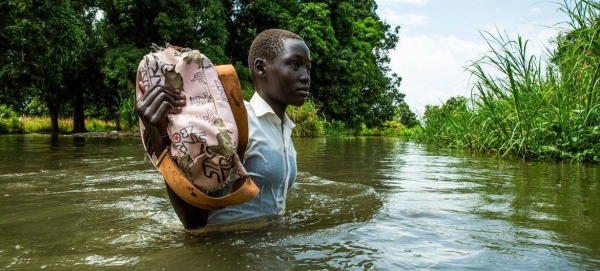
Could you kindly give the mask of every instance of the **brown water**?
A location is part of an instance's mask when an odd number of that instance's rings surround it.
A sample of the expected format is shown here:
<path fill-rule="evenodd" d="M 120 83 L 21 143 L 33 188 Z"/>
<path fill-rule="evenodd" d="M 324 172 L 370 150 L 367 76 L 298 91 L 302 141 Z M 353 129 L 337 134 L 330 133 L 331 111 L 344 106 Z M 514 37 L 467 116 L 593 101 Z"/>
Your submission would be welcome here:
<path fill-rule="evenodd" d="M 144 157 L 139 138 L 80 138 L 28 135 L 24 136 L 0 136 L 0 270 L 11 270 L 340 270 L 600 270 L 600 168 L 577 165 L 505 161 L 428 148 L 424 146 L 387 138 L 347 138 L 295 139 L 300 173 L 295 188 L 291 190 L 285 220 L 260 229 L 200 232 L 187 232 L 182 229 L 167 199 L 163 181 Z"/>

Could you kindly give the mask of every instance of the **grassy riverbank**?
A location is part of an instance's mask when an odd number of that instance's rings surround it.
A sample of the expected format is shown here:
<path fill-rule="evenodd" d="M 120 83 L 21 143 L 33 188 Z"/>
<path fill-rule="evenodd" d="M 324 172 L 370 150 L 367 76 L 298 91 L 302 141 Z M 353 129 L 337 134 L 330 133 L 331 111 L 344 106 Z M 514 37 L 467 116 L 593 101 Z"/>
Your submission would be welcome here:
<path fill-rule="evenodd" d="M 570 16 L 570 21 L 563 23 L 570 28 L 556 37 L 557 48 L 544 57 L 528 54 L 529 42 L 521 37 L 511 38 L 501 33 L 487 33 L 483 35 L 490 47 L 489 53 L 468 67 L 475 80 L 470 98 L 454 97 L 441 106 L 429 106 L 424 114 L 425 126 L 416 139 L 446 147 L 468 148 L 475 151 L 519 157 L 525 159 L 569 160 L 581 162 L 600 162 L 600 40 L 600 24 L 598 24 L 600 4 L 586 1 L 572 1 L 560 8 Z"/>
<path fill-rule="evenodd" d="M 383 128 L 379 129 L 370 129 L 363 125 L 358 129 L 348 129 L 342 122 L 332 121 L 326 121 L 319 118 L 317 114 L 317 110 L 313 103 L 308 103 L 301 107 L 290 107 L 288 114 L 297 126 L 294 130 L 293 137 L 315 137 L 338 136 L 382 136 L 409 137 L 413 136 L 419 128 L 408 129 L 400 123 L 396 121 L 387 122 Z M 5 133 L 48 133 L 52 132 L 50 118 L 46 116 L 38 117 L 19 116 L 8 109 L 0 107 L 0 134 Z M 96 135 L 109 134 L 114 131 L 118 130 L 115 121 L 106 121 L 95 119 L 86 119 L 85 126 L 89 132 Z M 70 133 L 73 129 L 73 121 L 69 118 L 60 118 L 58 124 L 60 133 Z M 127 126 L 112 134 L 124 134 L 128 136 L 137 135 L 138 127 L 134 126 Z"/>
<path fill-rule="evenodd" d="M 28 116 L 19 116 L 13 111 L 4 106 L 0 106 L 0 134 L 44 133 L 49 133 L 52 131 L 50 118 L 46 116 L 38 116 L 34 117 Z M 104 121 L 96 119 L 87 119 L 85 123 L 86 129 L 91 132 L 109 132 L 117 130 L 117 124 L 113 121 Z M 60 118 L 58 121 L 59 133 L 70 133 L 73 129 L 73 121 L 69 118 Z M 137 131 L 137 127 L 124 129 L 124 132 L 130 132 Z"/>

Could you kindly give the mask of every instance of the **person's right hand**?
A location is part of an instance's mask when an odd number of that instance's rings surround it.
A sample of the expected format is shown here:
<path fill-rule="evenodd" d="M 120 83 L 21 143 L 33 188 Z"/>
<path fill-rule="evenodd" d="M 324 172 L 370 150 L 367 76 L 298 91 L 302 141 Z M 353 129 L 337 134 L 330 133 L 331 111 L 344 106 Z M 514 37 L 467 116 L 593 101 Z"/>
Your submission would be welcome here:
<path fill-rule="evenodd" d="M 140 81 L 137 87 L 141 90 L 142 95 L 136 104 L 136 113 L 143 123 L 150 139 L 153 150 L 157 157 L 161 154 L 165 147 L 169 145 L 168 136 L 167 130 L 168 120 L 168 114 L 176 114 L 180 113 L 182 108 L 186 103 L 186 98 L 180 90 L 168 86 L 154 85 L 150 89 L 146 90 Z"/>

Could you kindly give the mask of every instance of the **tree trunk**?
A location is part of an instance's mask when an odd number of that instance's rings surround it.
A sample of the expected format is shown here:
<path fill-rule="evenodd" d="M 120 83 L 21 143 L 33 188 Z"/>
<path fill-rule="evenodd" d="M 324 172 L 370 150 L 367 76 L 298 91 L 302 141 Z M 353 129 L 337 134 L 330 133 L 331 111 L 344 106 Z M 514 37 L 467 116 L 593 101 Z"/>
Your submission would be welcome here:
<path fill-rule="evenodd" d="M 73 128 L 72 133 L 82 133 L 87 132 L 85 125 L 84 107 L 83 102 L 83 95 L 82 88 L 78 87 L 75 91 L 73 98 Z"/>
<path fill-rule="evenodd" d="M 51 125 L 52 133 L 59 133 L 58 119 L 59 107 L 56 105 L 52 104 L 48 104 L 48 107 L 51 120 Z"/>

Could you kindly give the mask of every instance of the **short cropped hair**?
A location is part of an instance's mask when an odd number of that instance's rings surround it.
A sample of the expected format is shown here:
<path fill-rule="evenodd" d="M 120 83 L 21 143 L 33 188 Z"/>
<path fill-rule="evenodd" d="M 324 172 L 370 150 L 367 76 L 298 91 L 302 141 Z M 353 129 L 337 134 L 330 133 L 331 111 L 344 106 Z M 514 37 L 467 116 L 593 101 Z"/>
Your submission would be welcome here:
<path fill-rule="evenodd" d="M 254 63 L 257 58 L 261 58 L 269 62 L 273 61 L 275 58 L 283 49 L 284 40 L 289 39 L 294 39 L 304 41 L 300 36 L 292 32 L 286 30 L 278 29 L 269 29 L 262 32 L 258 35 L 254 39 L 250 48 L 248 59 L 248 65 L 250 72 L 252 78 L 254 79 L 255 72 L 254 67 Z"/>

